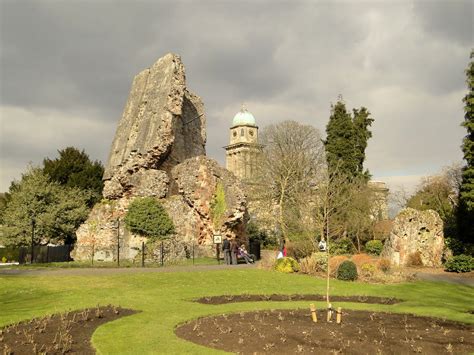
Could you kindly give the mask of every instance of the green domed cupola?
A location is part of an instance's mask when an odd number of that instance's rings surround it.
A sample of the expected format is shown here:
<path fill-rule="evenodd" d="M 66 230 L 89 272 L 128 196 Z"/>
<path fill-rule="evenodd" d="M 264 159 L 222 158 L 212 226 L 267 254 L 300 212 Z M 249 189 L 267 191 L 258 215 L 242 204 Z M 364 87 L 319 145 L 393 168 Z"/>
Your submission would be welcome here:
<path fill-rule="evenodd" d="M 242 105 L 242 107 L 240 111 L 234 116 L 233 121 L 233 126 L 248 125 L 252 126 L 256 126 L 256 122 L 254 116 L 246 109 L 244 105 Z"/>

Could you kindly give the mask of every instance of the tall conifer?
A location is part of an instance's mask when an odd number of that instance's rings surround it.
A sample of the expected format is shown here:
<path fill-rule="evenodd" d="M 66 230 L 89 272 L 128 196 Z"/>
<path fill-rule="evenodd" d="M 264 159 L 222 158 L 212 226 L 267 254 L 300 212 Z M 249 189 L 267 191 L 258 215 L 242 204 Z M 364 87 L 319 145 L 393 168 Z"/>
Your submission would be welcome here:
<path fill-rule="evenodd" d="M 462 182 L 460 190 L 458 216 L 459 238 L 465 242 L 474 243 L 474 60 L 474 49 L 470 56 L 471 60 L 466 70 L 468 92 L 463 99 L 465 112 L 464 122 L 461 125 L 467 129 L 467 135 L 463 138 L 462 148 L 466 165 L 463 170 Z"/>
<path fill-rule="evenodd" d="M 343 99 L 339 99 L 336 104 L 331 106 L 331 115 L 326 128 L 327 137 L 325 143 L 325 148 L 329 170 L 333 172 L 337 165 L 339 171 L 352 179 L 362 177 L 367 181 L 370 175 L 368 171 L 364 172 L 363 164 L 365 160 L 365 152 L 368 140 L 373 135 L 369 129 L 374 120 L 370 116 L 370 112 L 364 107 L 357 109 L 353 109 L 353 118 L 349 112 L 347 112 Z"/>

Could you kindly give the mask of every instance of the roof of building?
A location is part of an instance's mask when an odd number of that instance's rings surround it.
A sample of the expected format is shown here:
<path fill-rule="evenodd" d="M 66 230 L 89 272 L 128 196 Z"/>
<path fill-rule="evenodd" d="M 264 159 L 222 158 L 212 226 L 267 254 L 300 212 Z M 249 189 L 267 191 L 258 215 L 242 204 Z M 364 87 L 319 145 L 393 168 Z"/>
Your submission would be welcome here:
<path fill-rule="evenodd" d="M 233 126 L 246 125 L 256 126 L 256 122 L 254 116 L 244 107 L 246 106 L 242 106 L 241 110 L 234 116 L 233 121 Z"/>

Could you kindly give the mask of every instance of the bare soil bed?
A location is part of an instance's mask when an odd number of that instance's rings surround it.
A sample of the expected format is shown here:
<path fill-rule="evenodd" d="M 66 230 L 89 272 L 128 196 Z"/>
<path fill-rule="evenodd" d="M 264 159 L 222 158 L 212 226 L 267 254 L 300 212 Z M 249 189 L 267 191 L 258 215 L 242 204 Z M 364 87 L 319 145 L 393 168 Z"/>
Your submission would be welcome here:
<path fill-rule="evenodd" d="M 91 346 L 90 340 L 93 333 L 98 326 L 116 319 L 136 313 L 136 311 L 113 306 L 106 306 L 58 314 L 10 325 L 4 328 L 0 329 L 0 352 L 7 355 L 28 354 L 70 354 L 74 353 L 79 354 L 95 354 L 95 350 Z"/>
<path fill-rule="evenodd" d="M 229 295 L 205 297 L 194 300 L 199 303 L 216 305 L 239 302 L 273 301 L 326 301 L 326 296 L 314 294 L 304 294 L 284 295 L 280 294 L 264 295 L 255 295 L 246 294 L 242 295 Z M 386 298 L 370 296 L 331 296 L 331 302 L 350 302 L 361 303 L 382 304 L 391 305 L 402 302 L 402 300 L 391 298 Z"/>
<path fill-rule="evenodd" d="M 334 320 L 330 323 L 326 323 L 326 311 L 317 311 L 318 323 L 313 323 L 309 310 L 274 310 L 242 313 L 202 318 L 179 326 L 175 331 L 179 337 L 204 346 L 242 354 L 267 353 L 368 354 L 403 354 L 410 353 L 439 354 L 448 353 L 463 354 L 474 352 L 474 326 L 439 319 L 409 315 L 348 310 L 343 312 L 341 325 Z"/>

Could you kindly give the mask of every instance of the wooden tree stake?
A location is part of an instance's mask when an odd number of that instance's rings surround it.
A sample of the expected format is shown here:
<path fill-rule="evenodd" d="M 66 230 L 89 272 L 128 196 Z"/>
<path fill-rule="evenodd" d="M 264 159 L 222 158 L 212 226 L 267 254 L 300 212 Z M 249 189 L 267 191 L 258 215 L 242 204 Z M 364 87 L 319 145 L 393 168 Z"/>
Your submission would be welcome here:
<path fill-rule="evenodd" d="M 341 307 L 338 307 L 337 310 L 336 320 L 337 324 L 340 324 L 341 322 L 342 315 L 342 311 Z"/>
<path fill-rule="evenodd" d="M 317 319 L 316 308 L 314 304 L 310 304 L 310 309 L 313 322 L 317 323 Z"/>
<path fill-rule="evenodd" d="M 327 322 L 331 322 L 332 314 L 332 305 L 330 304 L 328 305 L 327 318 Z"/>

